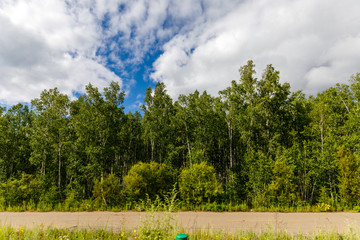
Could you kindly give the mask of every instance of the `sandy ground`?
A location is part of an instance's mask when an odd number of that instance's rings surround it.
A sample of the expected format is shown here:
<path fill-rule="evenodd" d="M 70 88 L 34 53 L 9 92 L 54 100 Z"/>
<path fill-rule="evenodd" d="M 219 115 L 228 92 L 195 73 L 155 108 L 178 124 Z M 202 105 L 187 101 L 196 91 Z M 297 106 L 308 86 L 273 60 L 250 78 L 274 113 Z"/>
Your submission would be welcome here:
<path fill-rule="evenodd" d="M 272 230 L 284 230 L 292 234 L 296 234 L 300 232 L 304 234 L 310 234 L 321 231 L 326 231 L 347 232 L 351 228 L 360 230 L 360 214 L 356 213 L 345 213 L 341 212 L 335 213 L 280 213 L 258 212 L 227 212 L 223 213 L 205 212 L 179 212 L 170 214 L 173 220 L 179 226 L 189 229 L 205 229 L 222 230 L 231 232 L 235 232 L 239 230 L 251 230 L 256 232 Z M 10 225 L 14 227 L 25 227 L 29 228 L 41 225 L 45 227 L 63 228 L 74 229 L 78 228 L 95 229 L 101 228 L 116 231 L 138 229 L 141 224 L 154 224 L 158 218 L 166 218 L 166 213 L 157 213 L 154 220 L 149 213 L 137 212 L 21 212 L 0 212 L 0 225 Z"/>

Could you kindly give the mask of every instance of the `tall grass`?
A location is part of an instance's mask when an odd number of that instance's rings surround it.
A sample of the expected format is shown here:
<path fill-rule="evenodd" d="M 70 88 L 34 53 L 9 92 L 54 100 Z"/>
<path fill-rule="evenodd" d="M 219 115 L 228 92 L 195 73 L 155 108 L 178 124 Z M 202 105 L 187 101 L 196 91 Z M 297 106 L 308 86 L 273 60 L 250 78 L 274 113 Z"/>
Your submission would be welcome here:
<path fill-rule="evenodd" d="M 138 211 L 144 211 L 151 212 L 164 211 L 169 212 L 178 211 L 180 208 L 180 201 L 176 198 L 178 193 L 175 187 L 175 185 L 173 189 L 173 190 L 161 198 L 157 195 L 155 199 L 156 200 L 151 200 L 147 194 L 145 200 L 141 200 L 137 203 L 135 204 L 134 209 Z"/>
<path fill-rule="evenodd" d="M 53 239 L 81 240 L 80 239 L 98 240 L 101 239 L 108 240 L 119 239 L 123 240 L 128 239 L 175 240 L 177 234 L 181 232 L 188 234 L 190 240 L 216 239 L 221 240 L 305 240 L 338 240 L 342 239 L 351 240 L 360 239 L 360 233 L 350 229 L 347 233 L 338 233 L 334 232 L 330 233 L 321 232 L 308 236 L 301 234 L 292 235 L 285 232 L 276 232 L 269 230 L 261 233 L 257 233 L 250 231 L 232 233 L 223 231 L 207 230 L 193 230 L 187 231 L 175 226 L 165 226 L 165 225 L 158 228 L 141 227 L 137 229 L 126 231 L 114 232 L 110 230 L 83 230 L 79 229 L 73 230 L 50 228 L 46 228 L 38 227 L 33 229 L 19 228 L 15 228 L 8 226 L 0 227 L 0 240 L 6 239 L 7 240 L 40 239 L 44 240 Z"/>
<path fill-rule="evenodd" d="M 143 199 L 136 202 L 129 202 L 123 205 L 111 206 L 99 205 L 96 201 L 90 200 L 85 200 L 74 203 L 70 206 L 66 203 L 50 203 L 40 202 L 36 204 L 32 202 L 24 202 L 20 205 L 0 205 L 0 211 L 11 211 L 15 212 L 34 211 L 42 212 L 55 211 L 63 212 L 94 211 L 143 211 L 192 211 L 232 212 L 246 211 L 277 212 L 334 212 L 338 211 L 353 212 L 360 212 L 360 206 L 346 207 L 348 206 L 332 206 L 320 203 L 315 205 L 293 206 L 288 207 L 282 206 L 256 207 L 252 207 L 244 203 L 236 203 L 238 204 L 221 202 L 219 203 L 215 202 L 199 204 L 200 205 L 194 205 L 183 202 L 169 194 L 166 196 L 154 198 L 156 199 L 151 199 L 147 196 Z"/>
<path fill-rule="evenodd" d="M 15 212 L 34 211 L 42 212 L 55 211 L 63 212 L 66 211 L 74 212 L 83 211 L 130 211 L 128 210 L 137 211 L 148 211 L 152 209 L 151 211 L 201 211 L 224 212 L 254 211 L 269 212 L 334 212 L 338 211 L 355 212 L 360 212 L 360 206 L 349 207 L 339 206 L 331 206 L 324 204 L 285 207 L 283 206 L 256 207 L 251 207 L 245 203 L 232 204 L 230 203 L 219 203 L 215 202 L 196 205 L 192 205 L 185 202 L 182 202 L 175 198 L 172 198 L 170 195 L 167 197 L 151 199 L 147 196 L 143 199 L 136 202 L 129 202 L 123 205 L 111 206 L 112 207 L 101 205 L 92 200 L 85 200 L 75 203 L 70 206 L 65 203 L 59 203 L 53 204 L 40 202 L 36 204 L 31 202 L 13 206 L 0 205 L 0 211 L 11 211 Z"/>
<path fill-rule="evenodd" d="M 236 203 L 216 202 L 209 202 L 195 205 L 180 201 L 178 197 L 178 192 L 175 185 L 172 190 L 172 191 L 161 197 L 157 195 L 155 199 L 151 199 L 148 194 L 142 199 L 136 202 L 128 202 L 124 204 L 111 207 L 90 199 L 79 201 L 74 200 L 55 203 L 42 202 L 36 203 L 31 201 L 27 202 L 24 201 L 21 205 L 7 206 L 0 201 L 0 211 L 14 211 L 18 212 L 29 211 L 105 211 L 118 211 L 129 210 L 155 212 L 156 211 L 166 211 L 170 212 L 177 211 L 201 211 L 224 212 L 251 211 L 274 212 L 316 212 L 339 211 L 343 211 L 360 212 L 360 206 L 349 207 L 340 205 L 331 205 L 324 203 L 319 203 L 315 205 L 304 205 L 300 204 L 296 206 L 287 206 L 271 205 L 268 207 L 257 206 L 259 207 L 250 207 L 245 201 Z"/>

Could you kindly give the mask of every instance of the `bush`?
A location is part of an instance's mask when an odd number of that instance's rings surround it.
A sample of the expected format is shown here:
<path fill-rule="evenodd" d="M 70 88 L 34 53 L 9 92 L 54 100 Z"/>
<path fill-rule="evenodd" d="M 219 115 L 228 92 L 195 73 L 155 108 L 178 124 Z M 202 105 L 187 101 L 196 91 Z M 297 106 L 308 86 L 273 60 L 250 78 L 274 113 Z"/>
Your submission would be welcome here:
<path fill-rule="evenodd" d="M 121 190 L 119 180 L 114 174 L 110 174 L 110 175 L 106 177 L 101 179 L 101 181 L 95 181 L 93 192 L 93 195 L 97 203 L 102 203 L 106 205 L 104 206 L 112 206 L 116 205 L 121 197 Z"/>
<path fill-rule="evenodd" d="M 182 199 L 189 203 L 199 204 L 205 201 L 210 201 L 223 192 L 220 184 L 216 178 L 216 173 L 214 167 L 208 166 L 205 162 L 201 162 L 203 163 L 193 165 L 189 168 L 183 170 L 180 175 L 179 190 Z"/>
<path fill-rule="evenodd" d="M 59 195 L 59 191 L 58 187 L 54 185 L 49 185 L 51 186 L 47 188 L 49 189 L 46 189 L 44 194 L 42 195 L 40 200 L 42 204 L 49 205 L 47 206 L 52 206 L 56 205 L 59 201 L 58 199 Z"/>
<path fill-rule="evenodd" d="M 139 162 L 132 167 L 129 172 L 127 176 L 124 177 L 124 182 L 125 186 L 124 190 L 128 197 L 132 200 L 138 200 L 145 197 L 147 194 L 150 199 L 154 200 L 157 195 L 162 196 L 166 194 L 171 190 L 174 183 L 174 177 L 173 170 L 164 164 L 160 164 L 155 162 L 149 163 L 145 163 Z"/>
<path fill-rule="evenodd" d="M 31 201 L 35 203 L 39 201 L 44 185 L 42 181 L 35 178 L 31 175 L 27 174 L 23 174 L 21 179 L 14 179 L 10 178 L 5 182 L 0 184 L 0 195 L 2 199 L 3 204 L 10 205 L 14 206 L 15 205 L 23 204 Z"/>
<path fill-rule="evenodd" d="M 288 164 L 284 161 L 280 160 L 276 161 L 273 169 L 273 174 L 274 178 L 269 186 L 268 191 L 269 196 L 272 203 L 281 206 L 292 206 L 297 201 L 296 190 L 296 184 L 294 184 L 294 165 Z"/>

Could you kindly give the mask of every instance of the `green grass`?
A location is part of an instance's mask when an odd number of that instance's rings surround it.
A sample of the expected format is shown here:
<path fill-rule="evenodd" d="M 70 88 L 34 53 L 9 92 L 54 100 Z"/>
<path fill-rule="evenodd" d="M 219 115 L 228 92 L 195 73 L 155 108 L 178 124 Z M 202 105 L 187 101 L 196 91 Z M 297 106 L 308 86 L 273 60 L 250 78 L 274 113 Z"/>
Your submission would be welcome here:
<path fill-rule="evenodd" d="M 195 205 L 190 204 L 174 199 L 168 199 L 162 200 L 158 199 L 152 200 L 148 198 L 135 203 L 129 203 L 125 205 L 111 206 L 98 205 L 94 200 L 86 200 L 74 203 L 70 206 L 65 203 L 58 203 L 52 204 L 39 202 L 38 204 L 24 202 L 22 205 L 8 206 L 0 205 L 0 211 L 11 211 L 15 212 L 34 211 L 42 212 L 55 211 L 63 212 L 66 211 L 74 212 L 83 211 L 115 211 L 113 212 L 122 211 L 169 211 L 173 212 L 180 211 L 200 211 L 223 212 L 246 212 L 251 211 L 260 212 L 337 212 L 341 211 L 352 212 L 360 212 L 360 207 L 358 206 L 351 207 L 343 206 L 331 206 L 324 204 L 286 207 L 282 206 L 256 207 L 251 207 L 244 203 L 235 204 L 223 203 L 206 203 Z"/>
<path fill-rule="evenodd" d="M 305 205 L 304 203 L 300 203 L 296 206 L 290 206 L 290 207 L 271 205 L 266 207 L 261 206 L 251 207 L 245 202 L 230 203 L 216 202 L 197 204 L 193 204 L 181 201 L 177 198 L 177 192 L 174 187 L 173 190 L 161 198 L 158 195 L 155 200 L 150 199 L 148 195 L 143 199 L 136 202 L 129 202 L 125 204 L 114 206 L 107 206 L 94 200 L 90 199 L 79 201 L 74 200 L 55 203 L 49 203 L 40 201 L 39 203 L 29 202 L 22 202 L 21 204 L 13 206 L 7 206 L 2 202 L 0 202 L 0 211 L 12 211 L 16 212 L 31 211 L 37 211 L 41 212 L 52 211 L 70 211 L 74 212 L 81 211 L 130 211 L 148 211 L 152 212 L 157 211 L 166 211 L 170 212 L 179 211 L 198 211 L 227 212 L 250 211 L 273 212 L 324 212 L 328 211 L 330 212 L 341 211 L 360 212 L 360 206 L 354 206 L 352 207 L 339 205 L 331 205 L 324 203 L 319 203 L 315 205 Z"/>
<path fill-rule="evenodd" d="M 243 232 L 229 233 L 224 231 L 204 230 L 201 231 L 197 230 L 186 231 L 174 226 L 159 226 L 156 229 L 154 224 L 149 227 L 141 227 L 137 230 L 116 232 L 103 230 L 79 230 L 55 229 L 49 228 L 45 229 L 41 227 L 31 229 L 21 228 L 15 228 L 8 226 L 0 227 L 0 240 L 5 239 L 14 239 L 18 240 L 27 239 L 40 239 L 44 240 L 51 239 L 77 239 L 75 240 L 84 239 L 94 240 L 105 239 L 152 239 L 150 240 L 163 239 L 165 240 L 170 239 L 175 240 L 178 233 L 185 233 L 189 235 L 188 239 L 191 240 L 211 239 L 228 240 L 248 240 L 252 239 L 261 240 L 318 240 L 325 239 L 323 240 L 360 239 L 360 234 L 350 230 L 349 232 L 341 234 L 333 232 L 334 233 L 317 233 L 311 236 L 307 236 L 299 234 L 295 235 L 291 235 L 284 232 L 279 232 L 277 233 L 270 230 L 262 233 L 257 233 L 249 231 Z"/>

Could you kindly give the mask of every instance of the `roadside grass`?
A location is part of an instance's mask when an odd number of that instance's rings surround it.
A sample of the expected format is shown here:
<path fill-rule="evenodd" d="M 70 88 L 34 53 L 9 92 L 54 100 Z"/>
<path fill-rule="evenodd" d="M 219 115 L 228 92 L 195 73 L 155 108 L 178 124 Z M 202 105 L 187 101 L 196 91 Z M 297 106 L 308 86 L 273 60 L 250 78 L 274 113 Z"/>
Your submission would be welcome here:
<path fill-rule="evenodd" d="M 200 211 L 223 212 L 247 212 L 251 211 L 258 212 L 338 212 L 342 211 L 351 212 L 360 212 L 360 206 L 355 206 L 351 207 L 347 206 L 343 206 L 339 204 L 335 205 L 331 205 L 324 203 L 318 203 L 314 205 L 310 205 L 300 204 L 296 206 L 289 206 L 271 205 L 266 207 L 262 206 L 250 206 L 245 202 L 228 203 L 222 202 L 211 202 L 199 204 L 193 204 L 181 201 L 177 198 L 178 193 L 174 187 L 172 191 L 161 197 L 157 196 L 152 200 L 147 194 L 145 198 L 136 202 L 130 201 L 129 202 L 114 206 L 108 206 L 91 199 L 79 201 L 74 200 L 55 203 L 44 202 L 42 201 L 35 203 L 31 201 L 27 202 L 22 202 L 22 204 L 13 206 L 11 205 L 4 205 L 4 201 L 0 201 L 0 211 L 9 211 L 18 212 L 31 211 L 46 212 L 51 211 L 68 212 L 91 211 L 111 211 L 115 212 L 120 211 L 151 211 L 149 212 L 162 211 L 172 212 L 181 211 Z"/>
<path fill-rule="evenodd" d="M 251 211 L 258 212 L 360 212 L 360 207 L 358 206 L 351 207 L 345 206 L 332 206 L 320 203 L 315 205 L 295 206 L 288 207 L 280 206 L 258 207 L 251 207 L 245 203 L 238 203 L 234 204 L 228 203 L 217 203 L 217 202 L 198 204 L 198 205 L 182 202 L 177 199 L 169 197 L 164 199 L 157 198 L 152 201 L 148 196 L 146 198 L 137 202 L 128 202 L 130 203 L 114 206 L 108 206 L 99 204 L 92 200 L 85 200 L 74 203 L 70 206 L 66 203 L 48 203 L 40 202 L 36 204 L 31 202 L 24 202 L 20 205 L 10 205 L 6 206 L 0 204 L 0 211 L 22 212 L 27 211 L 49 212 L 50 211 L 68 212 L 91 211 L 111 211 L 115 212 L 122 211 L 146 211 L 150 209 L 154 211 L 169 211 L 173 212 L 180 211 L 200 211 L 223 212 L 247 212 Z"/>
<path fill-rule="evenodd" d="M 188 236 L 188 240 L 201 240 L 205 239 L 228 240 L 311 240 L 341 240 L 339 239 L 354 240 L 360 238 L 360 233 L 350 230 L 346 233 L 339 233 L 333 232 L 331 233 L 321 232 L 308 236 L 302 234 L 292 235 L 285 232 L 276 232 L 269 230 L 261 233 L 257 233 L 249 231 L 231 233 L 224 231 L 216 231 L 211 229 L 203 230 L 195 230 L 186 231 L 173 225 L 174 226 L 158 226 L 152 223 L 150 227 L 144 225 L 138 229 L 128 231 L 114 232 L 110 230 L 104 230 L 100 229 L 94 230 L 86 230 L 78 229 L 72 230 L 64 229 L 36 227 L 32 229 L 20 228 L 14 228 L 10 226 L 4 226 L 0 227 L 0 240 L 6 239 L 7 240 L 39 239 L 46 240 L 50 239 L 75 240 L 86 239 L 93 240 L 97 240 L 101 239 L 105 240 L 122 239 L 145 239 L 158 240 L 162 239 L 167 240 L 175 240 L 178 233 L 186 233 Z"/>

